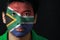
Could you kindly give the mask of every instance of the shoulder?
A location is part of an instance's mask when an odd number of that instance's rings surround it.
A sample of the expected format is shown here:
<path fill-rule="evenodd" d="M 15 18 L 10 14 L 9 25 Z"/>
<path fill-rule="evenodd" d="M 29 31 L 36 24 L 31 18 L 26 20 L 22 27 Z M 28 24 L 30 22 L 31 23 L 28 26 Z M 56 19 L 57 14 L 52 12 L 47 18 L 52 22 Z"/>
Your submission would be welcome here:
<path fill-rule="evenodd" d="M 36 34 L 34 30 L 32 30 L 32 39 L 35 40 L 49 40 L 46 38 Z"/>
<path fill-rule="evenodd" d="M 0 40 L 7 40 L 7 32 L 4 33 L 4 34 L 0 36 Z"/>

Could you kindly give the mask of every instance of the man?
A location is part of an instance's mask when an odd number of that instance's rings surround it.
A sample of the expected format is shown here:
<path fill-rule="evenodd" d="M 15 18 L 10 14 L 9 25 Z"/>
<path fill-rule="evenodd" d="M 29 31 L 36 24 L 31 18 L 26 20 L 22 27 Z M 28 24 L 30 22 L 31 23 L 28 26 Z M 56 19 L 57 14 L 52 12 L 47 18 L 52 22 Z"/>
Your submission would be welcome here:
<path fill-rule="evenodd" d="M 6 33 L 3 35 L 2 35 L 0 40 L 47 40 L 46 38 L 37 35 L 32 28 L 34 23 L 35 24 L 36 23 L 36 16 L 35 13 L 37 11 L 36 8 L 35 8 L 32 6 L 31 2 L 27 1 L 27 0 L 10 0 L 7 8 L 6 15 L 4 14 L 4 11 L 3 14 L 2 13 L 3 21 L 6 25 L 8 29 L 8 31 L 6 31 Z M 34 3 L 32 2 L 32 3 Z M 32 31 L 31 30 L 32 30 Z M 8 34 L 8 35 L 7 35 Z"/>

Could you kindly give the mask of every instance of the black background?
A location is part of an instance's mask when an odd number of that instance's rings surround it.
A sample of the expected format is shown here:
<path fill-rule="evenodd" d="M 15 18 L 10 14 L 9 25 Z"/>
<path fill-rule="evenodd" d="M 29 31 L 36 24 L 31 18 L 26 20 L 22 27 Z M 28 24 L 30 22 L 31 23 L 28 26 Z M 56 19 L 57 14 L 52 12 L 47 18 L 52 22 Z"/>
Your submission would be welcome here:
<path fill-rule="evenodd" d="M 38 34 L 43 36 L 49 39 L 50 40 L 58 40 L 59 34 L 59 26 L 60 28 L 59 23 L 59 16 L 60 12 L 59 7 L 59 0 L 39 0 L 39 7 L 37 20 L 37 24 L 35 28 L 35 29 L 37 33 Z"/>

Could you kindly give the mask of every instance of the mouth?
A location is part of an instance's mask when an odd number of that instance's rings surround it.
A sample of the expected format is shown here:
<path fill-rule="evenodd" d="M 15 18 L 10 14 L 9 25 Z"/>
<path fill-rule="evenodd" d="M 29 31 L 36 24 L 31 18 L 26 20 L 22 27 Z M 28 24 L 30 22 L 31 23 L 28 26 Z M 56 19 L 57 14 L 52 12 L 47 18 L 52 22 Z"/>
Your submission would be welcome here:
<path fill-rule="evenodd" d="M 24 30 L 22 27 L 18 27 L 17 29 L 16 27 L 16 31 L 21 32 L 25 31 Z"/>

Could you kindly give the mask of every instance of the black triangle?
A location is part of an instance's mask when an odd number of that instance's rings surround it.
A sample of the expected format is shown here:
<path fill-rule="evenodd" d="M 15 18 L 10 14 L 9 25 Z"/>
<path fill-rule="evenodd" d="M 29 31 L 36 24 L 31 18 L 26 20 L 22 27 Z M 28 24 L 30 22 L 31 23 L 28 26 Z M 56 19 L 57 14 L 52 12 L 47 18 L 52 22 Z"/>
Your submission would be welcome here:
<path fill-rule="evenodd" d="M 8 24 L 13 21 L 13 19 L 6 15 L 6 24 Z"/>

